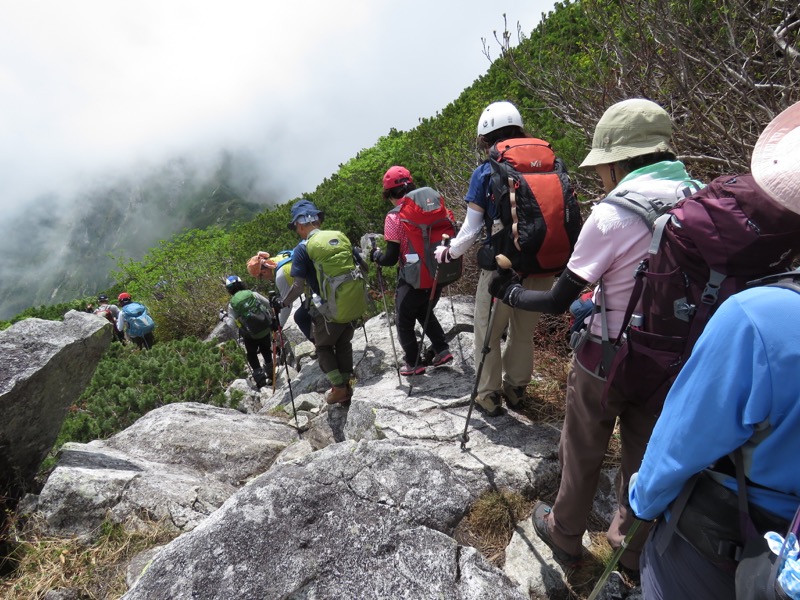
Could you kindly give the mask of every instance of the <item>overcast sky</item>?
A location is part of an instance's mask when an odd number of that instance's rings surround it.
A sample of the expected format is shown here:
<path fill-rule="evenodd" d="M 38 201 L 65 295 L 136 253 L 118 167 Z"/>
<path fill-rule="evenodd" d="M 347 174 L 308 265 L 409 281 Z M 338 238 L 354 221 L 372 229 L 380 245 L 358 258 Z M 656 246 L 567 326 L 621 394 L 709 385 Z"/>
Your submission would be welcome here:
<path fill-rule="evenodd" d="M 551 0 L 407 0 L 400 2 L 377 0 L 216 1 L 146 0 L 125 3 L 113 0 L 37 1 L 0 0 L 0 206 L 7 214 L 44 191 L 67 193 L 73 182 L 190 151 L 246 148 L 256 152 L 274 189 L 279 189 L 286 200 L 313 189 L 342 163 L 392 129 L 408 130 L 446 106 L 489 67 L 480 38 L 490 39 L 494 57 L 498 54 L 492 31 L 502 30 L 504 13 L 513 32 L 518 21 L 527 34 L 554 5 Z"/>

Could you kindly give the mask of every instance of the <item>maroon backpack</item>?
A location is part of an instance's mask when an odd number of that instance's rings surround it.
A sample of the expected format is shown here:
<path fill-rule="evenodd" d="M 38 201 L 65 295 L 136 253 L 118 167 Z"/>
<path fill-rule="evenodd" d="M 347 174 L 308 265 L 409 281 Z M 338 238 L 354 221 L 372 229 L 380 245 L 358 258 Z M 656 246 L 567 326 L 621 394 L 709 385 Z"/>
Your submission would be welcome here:
<path fill-rule="evenodd" d="M 631 323 L 623 338 L 622 331 L 614 344 L 616 352 L 607 369 L 606 394 L 610 385 L 630 398 L 636 398 L 660 408 L 672 383 L 688 358 L 705 325 L 722 302 L 731 295 L 746 288 L 748 281 L 788 270 L 794 257 L 800 254 L 800 216 L 776 203 L 747 175 L 719 177 L 698 192 L 678 202 L 666 212 L 664 229 L 656 229 L 648 258 L 644 259 L 635 273 L 635 285 L 625 314 L 624 323 Z M 630 321 L 640 297 L 642 302 L 642 316 Z"/>

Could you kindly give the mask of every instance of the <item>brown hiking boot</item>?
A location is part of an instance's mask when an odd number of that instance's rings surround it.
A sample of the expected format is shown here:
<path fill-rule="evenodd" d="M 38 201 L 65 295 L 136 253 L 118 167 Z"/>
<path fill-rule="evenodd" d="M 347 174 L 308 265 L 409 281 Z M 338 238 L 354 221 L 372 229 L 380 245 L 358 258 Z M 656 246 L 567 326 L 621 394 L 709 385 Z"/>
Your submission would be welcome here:
<path fill-rule="evenodd" d="M 349 402 L 352 395 L 352 392 L 348 385 L 334 385 L 326 394 L 325 399 L 327 404 L 343 404 Z"/>
<path fill-rule="evenodd" d="M 553 558 L 564 567 L 569 568 L 578 566 L 581 561 L 581 555 L 573 555 L 560 548 L 551 537 L 547 517 L 551 513 L 552 509 L 548 504 L 538 501 L 534 506 L 532 517 L 534 529 L 539 538 L 552 550 Z"/>

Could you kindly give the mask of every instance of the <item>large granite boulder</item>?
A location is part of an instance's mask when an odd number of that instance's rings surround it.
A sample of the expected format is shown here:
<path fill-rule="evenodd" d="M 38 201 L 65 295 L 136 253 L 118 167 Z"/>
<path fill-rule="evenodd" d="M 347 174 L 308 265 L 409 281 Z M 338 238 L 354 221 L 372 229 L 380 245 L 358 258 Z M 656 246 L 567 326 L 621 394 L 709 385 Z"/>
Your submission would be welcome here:
<path fill-rule="evenodd" d="M 451 535 L 473 497 L 448 465 L 432 453 L 404 441 L 385 441 L 339 443 L 295 462 L 278 465 L 232 497 L 194 531 L 181 536 L 158 552 L 135 586 L 124 596 L 125 600 L 291 598 L 341 599 L 428 598 L 526 598 L 501 571 L 491 566 L 475 549 L 459 546 Z"/>
<path fill-rule="evenodd" d="M 100 359 L 110 345 L 113 327 L 103 318 L 78 311 L 69 311 L 61 322 L 31 318 L 21 321 L 0 333 L 0 354 L 3 358 L 0 373 L 0 448 L 0 477 L 22 487 L 30 484 L 44 458 L 52 448 L 68 410 L 88 385 Z M 7 495 L 8 490 L 0 489 L 0 497 Z"/>
<path fill-rule="evenodd" d="M 278 418 L 243 414 L 238 411 L 194 403 L 176 403 L 151 411 L 125 430 L 104 441 L 94 441 L 87 444 L 68 443 L 62 449 L 58 465 L 48 479 L 38 499 L 38 508 L 53 533 L 64 535 L 90 535 L 107 516 L 118 522 L 132 523 L 142 519 L 160 521 L 169 527 L 182 531 L 190 530 L 209 515 L 250 479 L 268 470 L 279 454 L 297 439 L 297 431 Z"/>

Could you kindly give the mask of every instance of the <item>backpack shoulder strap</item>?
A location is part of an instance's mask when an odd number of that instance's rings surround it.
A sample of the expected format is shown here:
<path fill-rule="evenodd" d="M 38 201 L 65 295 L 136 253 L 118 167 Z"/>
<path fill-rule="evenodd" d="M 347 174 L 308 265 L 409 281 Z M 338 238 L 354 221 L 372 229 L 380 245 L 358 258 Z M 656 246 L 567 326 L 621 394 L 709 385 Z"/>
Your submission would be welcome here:
<path fill-rule="evenodd" d="M 276 256 L 286 255 L 282 259 L 277 262 L 275 269 L 277 271 L 282 267 L 293 260 L 293 250 L 287 249 L 288 250 L 283 250 L 279 252 Z"/>
<path fill-rule="evenodd" d="M 779 287 L 793 290 L 798 293 L 800 293 L 800 283 L 796 280 L 783 280 L 769 285 L 775 287 Z"/>
<path fill-rule="evenodd" d="M 677 199 L 650 198 L 639 193 L 625 190 L 621 190 L 615 194 L 604 198 L 601 202 L 620 207 L 634 213 L 641 218 L 651 231 L 654 229 L 656 221 L 676 203 Z"/>
<path fill-rule="evenodd" d="M 746 282 L 748 287 L 752 287 L 764 285 L 769 286 L 780 287 L 800 292 L 800 268 L 792 271 L 768 275 L 758 279 Z"/>

